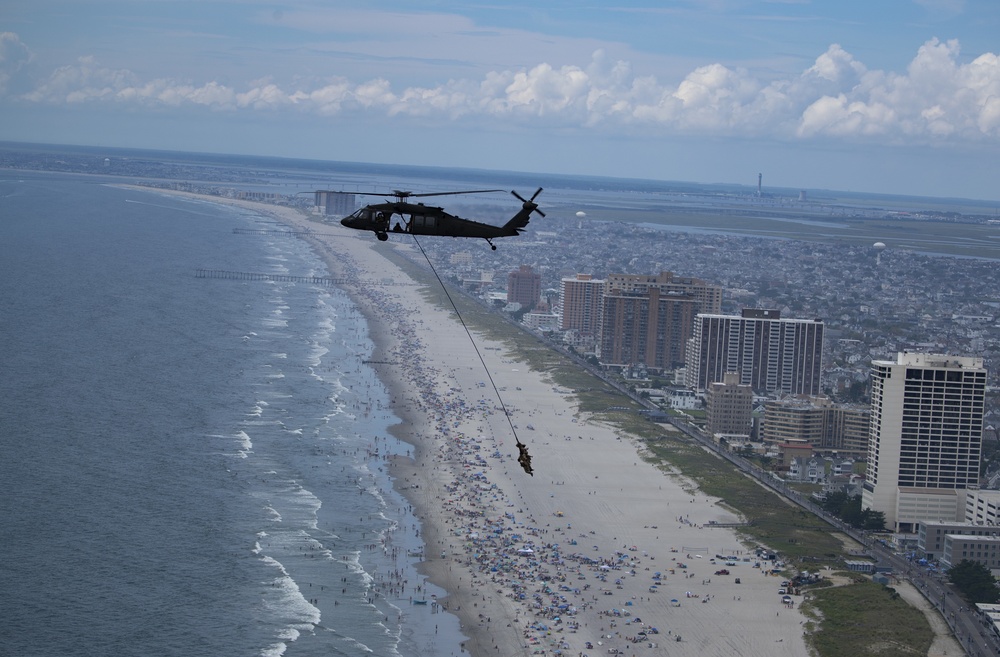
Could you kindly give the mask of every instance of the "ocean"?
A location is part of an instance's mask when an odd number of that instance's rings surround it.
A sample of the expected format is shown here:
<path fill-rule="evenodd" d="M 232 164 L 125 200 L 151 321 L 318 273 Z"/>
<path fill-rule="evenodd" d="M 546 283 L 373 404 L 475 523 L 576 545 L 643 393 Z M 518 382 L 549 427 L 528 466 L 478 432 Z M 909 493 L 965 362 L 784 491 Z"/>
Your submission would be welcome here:
<path fill-rule="evenodd" d="M 324 265 L 304 242 L 289 236 L 237 234 L 233 229 L 277 227 L 247 210 L 100 184 L 85 176 L 5 171 L 0 173 L 0 556 L 0 655 L 168 655 L 301 656 L 324 655 L 434 656 L 462 654 L 458 619 L 433 605 L 410 604 L 444 594 L 416 573 L 420 526 L 405 500 L 393 490 L 383 459 L 410 450 L 386 431 L 395 422 L 384 386 L 364 362 L 372 350 L 365 319 L 341 289 L 316 284 L 196 278 L 198 268 L 325 276 Z"/>

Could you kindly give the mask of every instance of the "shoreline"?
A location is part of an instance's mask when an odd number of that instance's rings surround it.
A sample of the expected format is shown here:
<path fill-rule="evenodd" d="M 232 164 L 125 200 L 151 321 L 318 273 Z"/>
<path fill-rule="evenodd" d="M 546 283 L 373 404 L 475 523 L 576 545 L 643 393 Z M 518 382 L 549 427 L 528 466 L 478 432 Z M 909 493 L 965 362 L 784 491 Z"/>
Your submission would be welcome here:
<path fill-rule="evenodd" d="M 517 464 L 513 435 L 465 332 L 451 314 L 424 301 L 417 286 L 347 286 L 346 290 L 368 320 L 378 375 L 391 393 L 393 412 L 402 420 L 390 433 L 413 446 L 413 458 L 395 458 L 391 470 L 396 488 L 414 507 L 422 528 L 426 556 L 418 570 L 448 594 L 438 602 L 461 620 L 465 651 L 473 655 L 566 654 L 660 654 L 669 641 L 670 655 L 734 654 L 763 657 L 807 654 L 799 605 L 783 606 L 777 592 L 783 577 L 768 575 L 731 529 L 711 528 L 711 522 L 735 522 L 737 517 L 679 477 L 666 474 L 643 460 L 640 445 L 579 413 L 570 395 L 508 357 L 503 346 L 476 336 L 477 346 L 534 461 L 535 477 L 528 477 Z M 243 206 L 312 233 L 305 237 L 336 276 L 407 283 L 408 277 L 377 251 L 408 246 L 395 242 L 379 243 L 336 226 L 318 223 L 296 209 L 185 193 L 200 200 Z M 731 567 L 715 562 L 715 554 L 736 557 Z M 171 190 L 138 188 L 142 191 L 184 195 Z"/>

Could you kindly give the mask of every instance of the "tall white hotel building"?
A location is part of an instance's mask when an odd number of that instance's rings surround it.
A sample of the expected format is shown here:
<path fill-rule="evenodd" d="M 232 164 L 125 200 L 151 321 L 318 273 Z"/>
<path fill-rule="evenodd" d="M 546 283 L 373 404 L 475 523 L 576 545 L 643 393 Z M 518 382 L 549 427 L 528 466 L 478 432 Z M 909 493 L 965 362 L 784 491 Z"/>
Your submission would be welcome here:
<path fill-rule="evenodd" d="M 862 496 L 862 507 L 884 512 L 887 529 L 905 533 L 914 532 L 919 521 L 952 521 L 964 519 L 965 490 L 978 490 L 987 374 L 981 358 L 900 352 L 895 361 L 872 361 L 872 394 L 867 473 Z"/>

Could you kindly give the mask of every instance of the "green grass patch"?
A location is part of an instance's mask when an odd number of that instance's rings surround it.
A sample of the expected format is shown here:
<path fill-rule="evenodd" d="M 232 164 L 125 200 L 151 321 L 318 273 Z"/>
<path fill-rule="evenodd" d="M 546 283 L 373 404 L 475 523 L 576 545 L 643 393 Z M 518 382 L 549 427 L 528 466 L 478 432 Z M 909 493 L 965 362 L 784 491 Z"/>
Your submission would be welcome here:
<path fill-rule="evenodd" d="M 695 482 L 703 493 L 721 498 L 726 505 L 737 510 L 749 524 L 740 530 L 751 541 L 763 544 L 777 551 L 804 569 L 814 569 L 819 565 L 837 563 L 842 556 L 842 543 L 832 535 L 830 526 L 812 514 L 788 502 L 775 493 L 739 472 L 727 462 L 689 439 L 671 435 L 663 440 L 648 443 L 649 450 L 655 458 L 669 463 Z"/>
<path fill-rule="evenodd" d="M 807 642 L 823 657 L 925 657 L 935 636 L 922 612 L 906 603 L 893 589 L 867 581 L 844 586 L 812 589 L 801 610 L 811 618 Z"/>

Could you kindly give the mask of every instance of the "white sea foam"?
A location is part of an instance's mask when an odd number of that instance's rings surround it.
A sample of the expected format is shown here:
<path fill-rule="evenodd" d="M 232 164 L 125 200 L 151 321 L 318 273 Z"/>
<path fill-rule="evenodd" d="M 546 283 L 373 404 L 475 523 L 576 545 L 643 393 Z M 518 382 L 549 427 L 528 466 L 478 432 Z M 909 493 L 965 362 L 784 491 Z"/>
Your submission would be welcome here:
<path fill-rule="evenodd" d="M 270 566 L 276 568 L 279 574 L 271 583 L 274 595 L 266 595 L 262 603 L 271 616 L 279 618 L 283 625 L 277 632 L 277 643 L 271 645 L 261 654 L 278 655 L 283 654 L 288 644 L 297 640 L 303 632 L 313 632 L 321 619 L 320 610 L 306 599 L 296 582 L 279 561 L 269 556 L 262 556 L 262 561 Z"/>
<path fill-rule="evenodd" d="M 349 571 L 354 574 L 358 574 L 362 576 L 362 580 L 367 590 L 370 586 L 375 580 L 373 576 L 366 571 L 360 561 L 361 551 L 355 551 L 345 556 L 347 557 L 344 561 L 348 567 Z"/>
<path fill-rule="evenodd" d="M 248 458 L 249 453 L 252 451 L 253 445 L 249 435 L 246 432 L 241 430 L 235 436 L 236 439 L 240 446 L 238 453 L 242 458 Z"/>
<path fill-rule="evenodd" d="M 283 643 L 276 644 L 273 644 L 261 650 L 260 657 L 281 657 L 287 649 L 287 644 Z"/>
<path fill-rule="evenodd" d="M 312 349 L 307 360 L 307 364 L 312 367 L 319 366 L 322 362 L 322 357 L 328 353 L 329 353 L 329 349 L 318 341 L 314 340 L 311 344 Z"/>

